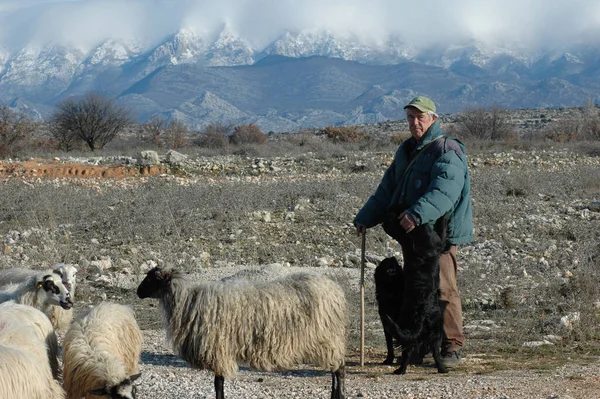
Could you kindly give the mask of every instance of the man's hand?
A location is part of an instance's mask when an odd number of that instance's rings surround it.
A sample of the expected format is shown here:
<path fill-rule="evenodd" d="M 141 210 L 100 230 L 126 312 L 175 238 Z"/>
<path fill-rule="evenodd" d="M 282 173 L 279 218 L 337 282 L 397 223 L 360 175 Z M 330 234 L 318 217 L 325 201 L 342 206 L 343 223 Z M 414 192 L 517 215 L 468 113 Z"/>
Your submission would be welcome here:
<path fill-rule="evenodd" d="M 414 218 L 411 214 L 407 212 L 404 212 L 399 215 L 398 219 L 401 226 L 406 232 L 407 233 L 411 232 L 416 226 L 416 222 Z"/>
<path fill-rule="evenodd" d="M 361 236 L 361 235 L 364 231 L 365 233 L 367 228 L 360 224 L 356 224 L 356 232 L 357 236 Z"/>

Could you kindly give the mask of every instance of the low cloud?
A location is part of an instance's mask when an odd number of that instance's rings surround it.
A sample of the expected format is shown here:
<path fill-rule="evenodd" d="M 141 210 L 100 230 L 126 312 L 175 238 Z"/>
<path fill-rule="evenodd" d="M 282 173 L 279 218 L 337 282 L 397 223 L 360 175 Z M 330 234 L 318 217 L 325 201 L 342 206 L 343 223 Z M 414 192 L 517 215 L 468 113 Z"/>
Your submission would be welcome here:
<path fill-rule="evenodd" d="M 183 28 L 192 29 L 201 34 L 214 35 L 226 25 L 233 31 L 257 48 L 262 48 L 286 31 L 297 32 L 327 30 L 337 35 L 356 37 L 366 42 L 381 43 L 392 34 L 417 47 L 456 44 L 475 39 L 493 45 L 517 44 L 531 48 L 549 48 L 562 47 L 575 43 L 594 42 L 600 33 L 600 4 L 595 0 L 572 0 L 568 2 L 553 0 L 532 0 L 528 2 L 512 0 L 477 2 L 464 0 L 448 1 L 430 0 L 427 5 L 399 0 L 212 0 L 0 0 L 0 44 L 7 48 L 21 47 L 28 43 L 45 44 L 49 42 L 74 45 L 86 50 L 109 38 L 140 41 L 150 45 Z"/>

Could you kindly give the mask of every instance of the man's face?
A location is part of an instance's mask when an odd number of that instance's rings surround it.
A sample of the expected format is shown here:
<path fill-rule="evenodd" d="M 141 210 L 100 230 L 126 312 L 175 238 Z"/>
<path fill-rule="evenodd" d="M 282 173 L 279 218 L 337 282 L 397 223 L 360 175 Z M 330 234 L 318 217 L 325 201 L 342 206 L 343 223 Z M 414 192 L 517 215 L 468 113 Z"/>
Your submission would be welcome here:
<path fill-rule="evenodd" d="M 407 119 L 409 124 L 409 128 L 412 135 L 419 142 L 436 119 L 436 117 L 422 112 L 414 107 L 407 107 Z"/>

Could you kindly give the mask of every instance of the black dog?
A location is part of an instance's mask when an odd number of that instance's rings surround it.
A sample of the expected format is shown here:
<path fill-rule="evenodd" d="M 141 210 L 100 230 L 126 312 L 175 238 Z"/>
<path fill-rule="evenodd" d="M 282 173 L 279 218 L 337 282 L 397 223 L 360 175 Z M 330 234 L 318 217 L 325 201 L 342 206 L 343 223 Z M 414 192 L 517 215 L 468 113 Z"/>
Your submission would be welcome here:
<path fill-rule="evenodd" d="M 442 309 L 440 305 L 439 281 L 439 257 L 446 245 L 448 216 L 444 216 L 438 220 L 433 228 L 427 224 L 418 226 L 408 234 L 399 224 L 397 217 L 401 211 L 389 213 L 390 220 L 386 222 L 387 226 L 386 231 L 401 244 L 403 250 L 404 264 L 403 275 L 404 283 L 400 313 L 396 318 L 386 315 L 382 321 L 387 326 L 384 330 L 391 331 L 396 345 L 402 348 L 402 358 L 400 367 L 393 373 L 400 374 L 405 374 L 411 355 L 416 351 L 431 351 L 439 373 L 448 373 L 441 360 L 441 345 L 443 336 Z"/>
<path fill-rule="evenodd" d="M 394 360 L 394 346 L 392 329 L 386 321 L 386 317 L 390 317 L 393 320 L 399 320 L 402 303 L 402 299 L 404 287 L 403 271 L 397 260 L 393 257 L 383 259 L 375 270 L 374 274 L 376 298 L 378 306 L 378 311 L 384 330 L 387 349 L 387 356 L 383 363 L 389 365 L 393 364 Z"/>

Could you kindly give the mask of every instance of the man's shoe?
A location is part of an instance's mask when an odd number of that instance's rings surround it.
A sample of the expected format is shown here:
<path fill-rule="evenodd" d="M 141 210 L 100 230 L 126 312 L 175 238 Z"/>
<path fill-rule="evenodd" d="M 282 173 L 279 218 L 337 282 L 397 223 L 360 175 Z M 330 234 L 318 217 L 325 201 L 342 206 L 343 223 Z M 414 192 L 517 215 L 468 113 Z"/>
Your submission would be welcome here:
<path fill-rule="evenodd" d="M 443 352 L 442 355 L 442 364 L 447 368 L 452 368 L 458 366 L 461 360 L 461 358 L 460 351 L 451 351 L 447 352 Z"/>

